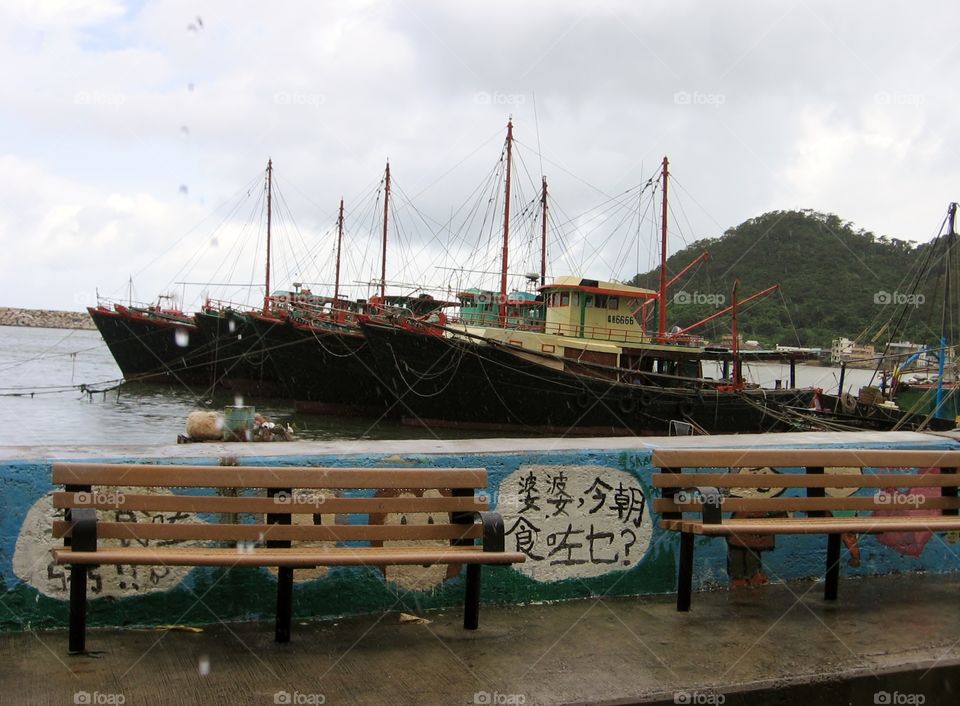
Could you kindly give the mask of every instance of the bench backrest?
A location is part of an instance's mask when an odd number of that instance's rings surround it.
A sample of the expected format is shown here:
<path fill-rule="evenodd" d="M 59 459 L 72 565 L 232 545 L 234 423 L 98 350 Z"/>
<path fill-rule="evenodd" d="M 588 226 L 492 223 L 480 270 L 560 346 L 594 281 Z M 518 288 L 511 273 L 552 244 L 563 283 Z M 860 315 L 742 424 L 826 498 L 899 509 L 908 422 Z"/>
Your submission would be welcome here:
<path fill-rule="evenodd" d="M 653 452 L 653 465 L 662 471 L 653 476 L 653 485 L 661 490 L 662 497 L 654 501 L 654 509 L 666 519 L 677 519 L 684 512 L 700 512 L 705 499 L 683 489 L 698 487 L 718 488 L 723 495 L 722 512 L 806 512 L 813 516 L 834 511 L 901 511 L 921 509 L 957 515 L 960 505 L 958 496 L 960 451 L 880 449 L 755 449 L 659 449 Z M 769 490 L 782 487 L 783 497 L 749 497 L 725 497 L 741 491 Z M 940 488 L 940 496 L 908 495 L 895 492 L 898 488 Z M 735 470 L 769 468 L 789 472 L 769 473 L 742 473 Z M 861 468 L 863 473 L 826 473 L 830 468 Z M 689 469 L 715 469 L 730 468 L 733 472 L 683 472 Z M 827 488 L 848 490 L 838 498 L 827 495 Z M 941 473 L 916 473 L 913 469 L 938 468 Z M 864 488 L 877 491 L 868 495 L 852 495 Z M 787 493 L 790 488 L 805 491 L 805 496 Z M 898 469 L 898 472 L 877 472 L 877 469 Z"/>
<path fill-rule="evenodd" d="M 53 483 L 66 486 L 53 494 L 53 507 L 65 510 L 94 507 L 98 512 L 98 538 L 153 543 L 175 541 L 214 541 L 266 543 L 270 546 L 291 546 L 287 543 L 365 541 L 377 546 L 386 541 L 448 540 L 454 543 L 471 543 L 482 536 L 482 528 L 464 520 L 470 512 L 488 510 L 486 469 L 478 468 L 355 468 L 211 466 L 79 463 L 57 463 L 53 465 Z M 53 525 L 53 536 L 69 542 L 69 516 Z M 387 514 L 402 514 L 402 522 L 386 524 Z M 431 513 L 445 513 L 444 521 L 435 521 Z"/>

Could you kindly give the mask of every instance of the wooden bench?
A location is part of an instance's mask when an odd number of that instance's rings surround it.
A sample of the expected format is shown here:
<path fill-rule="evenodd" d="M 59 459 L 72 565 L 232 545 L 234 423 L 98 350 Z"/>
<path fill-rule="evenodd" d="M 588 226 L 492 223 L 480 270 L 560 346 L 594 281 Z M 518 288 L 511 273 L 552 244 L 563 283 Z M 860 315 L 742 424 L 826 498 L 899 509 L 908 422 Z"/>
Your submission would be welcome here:
<path fill-rule="evenodd" d="M 838 585 L 841 535 L 910 531 L 942 532 L 960 529 L 960 500 L 958 496 L 960 451 L 847 449 L 756 449 L 660 449 L 653 452 L 653 465 L 661 471 L 653 475 L 653 486 L 661 490 L 661 498 L 654 500 L 654 509 L 661 514 L 661 528 L 681 533 L 678 573 L 677 611 L 690 610 L 695 535 L 730 538 L 744 535 L 827 534 L 825 586 L 825 600 L 836 600 Z M 833 511 L 917 510 L 930 510 L 930 514 L 832 517 Z M 940 497 L 926 497 L 915 504 L 903 502 L 897 488 L 940 488 Z M 784 488 L 783 497 L 735 497 L 737 489 L 755 489 Z M 788 516 L 760 518 L 732 518 L 729 513 L 778 513 Z M 826 474 L 824 468 L 862 468 L 862 474 Z M 854 493 L 847 497 L 828 497 L 826 488 L 844 488 Z M 739 470 L 768 468 L 795 471 L 761 474 L 734 472 Z M 694 469 L 728 469 L 732 472 L 683 472 Z M 912 469 L 938 468 L 941 472 L 920 474 Z M 875 469 L 902 469 L 898 472 L 877 473 Z"/>
<path fill-rule="evenodd" d="M 80 463 L 53 464 L 53 483 L 66 486 L 53 494 L 53 507 L 65 510 L 64 519 L 53 523 L 53 536 L 64 540 L 64 546 L 53 551 L 57 563 L 71 565 L 69 652 L 85 652 L 87 570 L 98 565 L 239 566 L 278 567 L 276 642 L 290 641 L 293 571 L 298 568 L 323 566 L 466 565 L 464 628 L 478 627 L 481 565 L 523 562 L 523 553 L 505 551 L 503 518 L 489 509 L 485 468 L 391 468 L 245 467 Z M 216 522 L 198 520 L 163 523 L 129 521 L 129 511 L 215 514 Z M 308 515 L 313 523 L 320 519 L 320 513 L 346 515 L 348 524 L 292 524 L 293 515 Z M 421 516 L 422 523 L 384 524 L 387 512 Z M 449 513 L 449 522 L 427 523 L 424 513 Z M 102 546 L 105 539 L 132 541 L 129 546 Z M 175 541 L 190 541 L 195 547 L 169 546 Z M 428 490 L 439 491 L 439 497 L 424 496 Z M 383 546 L 401 539 L 405 546 Z"/>

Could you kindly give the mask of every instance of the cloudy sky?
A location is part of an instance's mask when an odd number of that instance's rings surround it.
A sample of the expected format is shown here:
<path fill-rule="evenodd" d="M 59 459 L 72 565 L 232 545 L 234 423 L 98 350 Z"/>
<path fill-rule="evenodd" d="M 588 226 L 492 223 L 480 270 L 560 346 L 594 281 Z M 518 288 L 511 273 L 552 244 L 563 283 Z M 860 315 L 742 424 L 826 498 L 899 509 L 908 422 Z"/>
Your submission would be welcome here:
<path fill-rule="evenodd" d="M 960 6 L 935 2 L 914 13 L 901 3 L 767 2 L 380 2 L 277 2 L 254 7 L 224 1 L 2 0 L 0 9 L 0 263 L 1 305 L 80 309 L 100 295 L 125 297 L 129 279 L 143 301 L 169 291 L 185 292 L 187 308 L 203 293 L 232 298 L 258 294 L 256 287 L 218 290 L 177 281 L 257 283 L 262 279 L 262 217 L 256 203 L 267 158 L 272 158 L 281 195 L 275 280 L 329 281 L 333 229 L 339 197 L 347 198 L 351 284 L 376 275 L 374 211 L 368 206 L 388 158 L 399 191 L 397 243 L 387 277 L 401 289 L 415 279 L 458 287 L 469 283 L 469 273 L 450 274 L 455 267 L 484 269 L 484 258 L 457 259 L 491 227 L 466 216 L 501 154 L 507 120 L 513 116 L 525 196 L 535 198 L 540 172 L 548 176 L 557 236 L 550 239 L 550 272 L 625 279 L 656 264 L 655 222 L 637 201 L 637 221 L 607 211 L 607 231 L 588 216 L 648 178 L 667 154 L 675 177 L 670 251 L 772 209 L 808 208 L 830 212 L 878 234 L 921 241 L 934 236 L 948 202 L 960 197 L 952 85 L 960 64 L 960 47 L 952 37 Z M 511 260 L 511 272 L 531 267 Z"/>

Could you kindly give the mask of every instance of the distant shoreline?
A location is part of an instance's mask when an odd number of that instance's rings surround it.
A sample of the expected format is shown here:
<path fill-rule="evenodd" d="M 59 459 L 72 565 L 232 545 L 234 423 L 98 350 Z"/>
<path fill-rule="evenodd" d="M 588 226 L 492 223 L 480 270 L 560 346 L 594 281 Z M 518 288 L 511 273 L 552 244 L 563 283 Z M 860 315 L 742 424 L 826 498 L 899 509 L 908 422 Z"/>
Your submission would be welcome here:
<path fill-rule="evenodd" d="M 87 312 L 64 311 L 41 309 L 31 309 L 7 307 L 0 307 L 0 326 L 13 326 L 66 329 L 83 329 L 92 330 L 96 328 L 91 318 Z"/>

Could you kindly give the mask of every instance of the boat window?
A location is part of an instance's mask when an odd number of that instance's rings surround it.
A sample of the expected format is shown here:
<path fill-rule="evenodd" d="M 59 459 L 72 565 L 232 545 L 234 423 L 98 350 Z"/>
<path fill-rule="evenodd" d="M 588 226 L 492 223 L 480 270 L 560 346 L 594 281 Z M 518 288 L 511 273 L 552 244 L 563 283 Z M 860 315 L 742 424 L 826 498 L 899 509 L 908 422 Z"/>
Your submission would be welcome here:
<path fill-rule="evenodd" d="M 574 291 L 571 295 L 571 305 L 574 306 L 579 306 L 580 301 L 579 300 L 579 293 Z"/>
<path fill-rule="evenodd" d="M 608 299 L 607 295 L 598 294 L 594 296 L 595 302 L 595 306 L 598 308 L 607 308 L 607 299 Z"/>
<path fill-rule="evenodd" d="M 561 296 L 560 306 L 568 306 L 570 302 L 569 301 L 570 297 L 568 293 L 562 293 Z"/>
<path fill-rule="evenodd" d="M 585 307 L 589 308 L 593 308 L 594 304 L 594 296 L 590 294 L 585 294 Z"/>
<path fill-rule="evenodd" d="M 610 296 L 607 300 L 607 308 L 611 310 L 617 310 L 619 306 L 619 298 L 614 296 Z"/>

